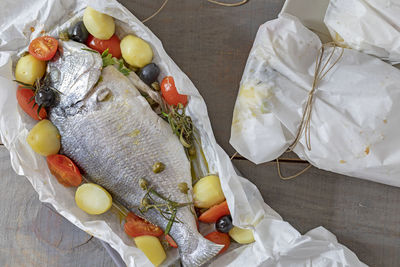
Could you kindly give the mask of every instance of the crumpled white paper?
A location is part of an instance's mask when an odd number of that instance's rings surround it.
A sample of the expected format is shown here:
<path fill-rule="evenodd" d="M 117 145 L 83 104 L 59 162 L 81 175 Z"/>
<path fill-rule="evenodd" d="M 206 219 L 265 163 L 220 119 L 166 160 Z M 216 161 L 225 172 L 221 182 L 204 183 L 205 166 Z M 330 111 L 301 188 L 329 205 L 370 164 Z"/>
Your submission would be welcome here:
<path fill-rule="evenodd" d="M 330 32 L 334 41 L 340 44 L 378 57 L 392 62 L 394 64 L 400 63 L 400 0 L 330 0 L 324 21 Z"/>
<path fill-rule="evenodd" d="M 398 136 L 400 129 L 400 71 L 377 58 L 351 49 L 344 49 L 343 56 L 322 81 L 315 92 L 311 118 L 311 152 L 306 148 L 304 134 L 294 151 L 300 158 L 305 159 L 319 168 L 352 176 L 371 180 L 400 187 L 400 140 Z M 268 22 L 260 27 L 244 72 L 234 112 L 231 137 L 231 143 L 239 153 L 256 163 L 272 160 L 281 155 L 293 141 L 297 133 L 314 77 L 315 62 L 321 43 L 317 36 L 300 23 L 296 17 L 282 13 L 279 18 Z M 342 48 L 337 48 L 334 56 L 336 60 Z M 332 48 L 328 48 L 325 54 L 327 58 Z"/>
<path fill-rule="evenodd" d="M 154 61 L 161 69 L 161 76 L 172 75 L 180 92 L 191 96 L 187 109 L 200 133 L 204 151 L 212 172 L 219 174 L 224 192 L 233 217 L 234 225 L 254 229 L 256 242 L 248 245 L 231 247 L 230 251 L 212 260 L 210 266 L 334 266 L 364 266 L 350 250 L 339 244 L 334 236 L 323 228 L 315 229 L 303 236 L 285 221 L 264 202 L 261 195 L 255 186 L 247 180 L 237 175 L 227 154 L 219 147 L 214 138 L 205 103 L 197 90 L 189 79 L 175 64 L 166 53 L 157 37 L 124 7 L 114 0 L 73 0 L 69 1 L 55 0 L 39 0 L 35 1 L 15 0 L 7 0 L 0 11 L 0 27 L 1 31 L 0 36 L 0 134 L 2 141 L 10 152 L 12 166 L 18 174 L 26 176 L 38 193 L 41 201 L 52 204 L 58 212 L 81 229 L 110 244 L 121 256 L 128 266 L 153 266 L 140 250 L 136 248 L 132 240 L 126 236 L 116 215 L 110 211 L 102 215 L 95 216 L 89 215 L 77 208 L 74 201 L 74 189 L 62 187 L 50 174 L 44 158 L 34 153 L 26 142 L 26 137 L 34 122 L 18 108 L 15 95 L 17 86 L 14 82 L 12 67 L 17 58 L 17 54 L 23 51 L 32 39 L 38 36 L 42 30 L 55 35 L 60 31 L 59 25 L 68 25 L 82 14 L 83 9 L 88 5 L 117 19 L 118 33 L 134 33 L 150 43 L 154 51 Z M 176 250 L 168 251 L 169 259 L 163 266 L 173 261 L 176 255 Z M 34 27 L 35 31 L 31 33 L 30 27 Z"/>

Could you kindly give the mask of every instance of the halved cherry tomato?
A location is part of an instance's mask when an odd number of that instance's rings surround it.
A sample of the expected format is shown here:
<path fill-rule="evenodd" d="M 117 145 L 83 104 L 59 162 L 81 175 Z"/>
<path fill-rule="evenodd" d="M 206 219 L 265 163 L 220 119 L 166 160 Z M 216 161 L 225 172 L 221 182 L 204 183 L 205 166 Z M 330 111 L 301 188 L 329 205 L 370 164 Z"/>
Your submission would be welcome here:
<path fill-rule="evenodd" d="M 217 244 L 219 244 L 224 245 L 224 246 L 218 254 L 220 254 L 224 252 L 229 248 L 230 244 L 230 238 L 228 234 L 226 233 L 217 232 L 213 232 L 205 236 L 205 238 Z"/>
<path fill-rule="evenodd" d="M 163 98 L 164 98 L 169 105 L 177 106 L 180 103 L 186 106 L 188 99 L 187 95 L 182 95 L 178 93 L 175 84 L 173 77 L 169 76 L 166 76 L 162 81 L 161 86 L 161 90 Z"/>
<path fill-rule="evenodd" d="M 165 238 L 167 242 L 168 242 L 171 247 L 178 248 L 178 246 L 171 236 L 169 235 L 165 235 Z"/>
<path fill-rule="evenodd" d="M 103 53 L 106 49 L 109 49 L 109 53 L 112 54 L 113 57 L 120 58 L 121 56 L 120 39 L 114 34 L 110 39 L 106 40 L 102 40 L 94 37 L 95 36 L 89 35 L 89 36 L 86 43 L 89 47 L 99 52 L 99 53 Z"/>
<path fill-rule="evenodd" d="M 29 48 L 29 52 L 31 55 L 39 60 L 43 61 L 47 61 L 53 58 L 53 57 L 57 51 L 58 46 L 58 42 L 55 38 L 48 36 L 42 36 L 35 39 L 30 43 Z"/>
<path fill-rule="evenodd" d="M 67 187 L 74 187 L 79 186 L 82 182 L 82 176 L 77 166 L 67 157 L 63 155 L 58 154 L 47 156 L 47 163 L 51 173 L 56 177 L 59 183 Z"/>
<path fill-rule="evenodd" d="M 214 206 L 209 209 L 202 214 L 200 215 L 199 220 L 206 223 L 215 223 L 218 219 L 222 217 L 222 216 L 229 215 L 230 213 L 227 202 L 226 200 L 220 204 Z"/>
<path fill-rule="evenodd" d="M 124 229 L 126 234 L 132 237 L 136 237 L 145 235 L 149 235 L 157 237 L 161 236 L 163 234 L 163 230 L 159 227 L 141 218 L 134 214 L 135 213 L 130 212 L 126 218 L 126 224 L 125 222 Z"/>
<path fill-rule="evenodd" d="M 37 103 L 34 107 L 35 102 L 35 98 L 34 100 L 35 95 L 33 90 L 19 86 L 19 87 L 16 94 L 17 100 L 21 108 L 31 117 L 36 120 L 41 120 L 47 118 L 47 113 L 45 109 L 46 108 L 41 108 L 41 109 L 38 117 L 38 107 Z"/>

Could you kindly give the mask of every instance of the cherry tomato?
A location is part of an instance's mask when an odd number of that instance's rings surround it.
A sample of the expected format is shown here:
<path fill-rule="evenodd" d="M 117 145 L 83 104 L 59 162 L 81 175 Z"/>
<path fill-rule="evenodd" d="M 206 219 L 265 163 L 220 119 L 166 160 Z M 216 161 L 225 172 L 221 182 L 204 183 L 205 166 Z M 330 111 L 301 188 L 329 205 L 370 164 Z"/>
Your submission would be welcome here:
<path fill-rule="evenodd" d="M 186 106 L 188 99 L 187 95 L 182 95 L 178 93 L 175 84 L 173 77 L 170 76 L 166 76 L 162 81 L 161 85 L 161 89 L 162 95 L 166 102 L 170 105 L 176 106 L 180 103 Z"/>
<path fill-rule="evenodd" d="M 162 235 L 163 234 L 163 230 L 159 227 L 139 217 L 133 213 L 131 211 L 126 218 L 126 222 L 124 226 L 125 233 L 130 236 L 133 237 L 137 237 L 145 235 L 148 235 L 158 237 Z"/>
<path fill-rule="evenodd" d="M 200 215 L 199 220 L 206 223 L 214 223 L 220 218 L 226 215 L 229 215 L 230 213 L 227 203 L 226 199 L 225 201 L 220 204 L 214 206 L 209 209 L 202 214 Z"/>
<path fill-rule="evenodd" d="M 167 242 L 168 242 L 171 247 L 178 248 L 178 246 L 171 236 L 169 235 L 165 235 L 165 238 Z"/>
<path fill-rule="evenodd" d="M 47 61 L 53 58 L 57 51 L 58 46 L 58 42 L 55 38 L 48 36 L 42 36 L 33 40 L 30 44 L 28 49 L 30 54 L 37 59 L 43 61 Z"/>
<path fill-rule="evenodd" d="M 53 155 L 47 156 L 47 163 L 51 173 L 56 177 L 59 183 L 67 187 L 72 187 L 79 186 L 82 182 L 82 176 L 79 170 L 75 164 L 67 157 L 63 155 L 57 154 Z"/>
<path fill-rule="evenodd" d="M 19 87 L 16 94 L 17 100 L 20 106 L 28 115 L 34 119 L 39 121 L 40 120 L 47 118 L 47 113 L 45 109 L 46 108 L 41 108 L 41 109 L 38 115 L 38 107 L 37 103 L 34 107 L 35 101 L 35 95 L 33 90 L 19 86 Z"/>
<path fill-rule="evenodd" d="M 220 254 L 224 252 L 229 248 L 230 244 L 230 238 L 228 234 L 224 233 L 217 232 L 213 232 L 205 236 L 205 238 L 217 244 L 225 245 L 224 246 L 220 251 L 218 254 Z"/>
<path fill-rule="evenodd" d="M 122 54 L 121 53 L 120 44 L 120 40 L 115 34 L 108 40 L 103 40 L 93 37 L 95 36 L 89 35 L 89 36 L 86 43 L 89 47 L 99 52 L 99 53 L 103 53 L 106 49 L 109 49 L 109 53 L 112 54 L 113 57 L 120 58 Z"/>

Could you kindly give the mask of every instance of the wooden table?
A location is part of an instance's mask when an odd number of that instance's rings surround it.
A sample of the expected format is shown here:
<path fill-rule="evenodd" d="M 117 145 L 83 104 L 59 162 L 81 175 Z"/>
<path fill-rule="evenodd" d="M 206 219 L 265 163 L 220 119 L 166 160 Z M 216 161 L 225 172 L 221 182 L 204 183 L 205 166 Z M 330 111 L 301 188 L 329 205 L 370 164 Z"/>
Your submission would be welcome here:
<path fill-rule="evenodd" d="M 340 241 L 356 253 L 362 261 L 372 266 L 400 266 L 400 189 L 344 176 L 312 168 L 305 174 L 291 181 L 283 181 L 278 178 L 275 163 L 262 164 L 257 166 L 245 160 L 234 160 L 234 163 L 243 174 L 258 186 L 266 202 L 302 233 L 321 225 L 333 232 Z M 231 155 L 235 152 L 229 142 L 232 113 L 243 69 L 259 25 L 277 16 L 285 0 L 251 0 L 244 6 L 233 8 L 218 7 L 203 0 L 170 0 L 162 12 L 146 24 L 163 42 L 168 53 L 192 80 L 205 99 L 217 141 Z M 0 146 L 0 215 L 0 266 L 113 266 L 113 262 L 97 240 L 92 238 L 72 225 L 45 205 L 40 203 L 36 194 L 26 179 L 16 176 L 10 166 L 9 158 L 5 148 Z M 140 18 L 144 18 L 151 14 L 161 4 L 163 0 L 120 0 L 124 5 Z M 284 171 L 291 173 L 304 167 L 304 164 L 293 162 L 283 166 Z"/>

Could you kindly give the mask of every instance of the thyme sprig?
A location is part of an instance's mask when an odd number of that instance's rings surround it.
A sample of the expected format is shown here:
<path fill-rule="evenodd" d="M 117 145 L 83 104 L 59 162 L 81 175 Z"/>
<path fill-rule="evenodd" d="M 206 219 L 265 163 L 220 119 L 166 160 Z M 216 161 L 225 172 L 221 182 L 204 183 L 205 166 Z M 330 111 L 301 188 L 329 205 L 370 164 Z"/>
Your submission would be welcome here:
<path fill-rule="evenodd" d="M 140 207 L 138 210 L 143 214 L 152 209 L 154 209 L 159 212 L 162 217 L 169 221 L 165 230 L 165 236 L 169 233 L 174 222 L 175 223 L 184 223 L 176 216 L 179 208 L 180 208 L 194 204 L 192 202 L 180 203 L 173 201 L 169 198 L 165 197 L 159 193 L 153 188 L 148 186 L 148 182 L 144 179 L 140 179 L 139 183 L 141 188 L 147 192 L 142 199 Z"/>
<path fill-rule="evenodd" d="M 162 114 L 168 121 L 174 133 L 179 137 L 180 141 L 184 147 L 188 149 L 192 147 L 193 143 L 193 123 L 191 117 L 185 114 L 185 107 L 180 103 L 175 107 L 171 107 L 171 111 L 168 114 L 164 112 Z"/>

